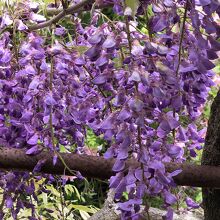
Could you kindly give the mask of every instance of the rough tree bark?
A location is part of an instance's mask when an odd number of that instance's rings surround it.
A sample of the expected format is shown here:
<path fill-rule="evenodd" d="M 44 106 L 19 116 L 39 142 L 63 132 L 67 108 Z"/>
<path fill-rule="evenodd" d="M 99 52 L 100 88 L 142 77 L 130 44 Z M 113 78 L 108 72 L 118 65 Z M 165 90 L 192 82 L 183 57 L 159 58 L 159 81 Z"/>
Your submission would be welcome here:
<path fill-rule="evenodd" d="M 208 128 L 205 143 L 202 159 L 202 165 L 206 165 L 219 166 L 220 164 L 220 89 L 212 105 L 211 109 L 211 113 L 208 125 Z M 220 189 L 214 188 L 203 188 L 203 203 L 205 218 L 205 220 L 219 220 L 220 218 Z"/>
<path fill-rule="evenodd" d="M 107 179 L 114 175 L 112 168 L 115 162 L 113 159 L 107 160 L 102 157 L 85 155 L 79 155 L 71 153 L 61 153 L 59 154 L 61 158 L 58 158 L 57 163 L 53 166 L 53 154 L 47 151 L 43 151 L 39 154 L 34 156 L 27 155 L 23 149 L 19 149 L 0 147 L 0 170 L 15 170 L 32 171 L 39 162 L 43 162 L 41 168 L 38 172 L 61 175 L 72 175 L 71 171 L 80 171 L 84 177 L 90 177 L 102 179 Z M 181 173 L 174 177 L 174 180 L 177 185 L 214 188 L 219 187 L 220 189 L 220 167 L 206 166 L 196 165 L 184 163 L 183 164 L 171 163 L 166 163 L 165 165 L 166 171 L 171 172 L 181 169 L 182 171 Z M 136 161 L 131 159 L 126 162 L 124 170 L 126 172 L 129 166 L 134 168 L 141 165 Z"/>

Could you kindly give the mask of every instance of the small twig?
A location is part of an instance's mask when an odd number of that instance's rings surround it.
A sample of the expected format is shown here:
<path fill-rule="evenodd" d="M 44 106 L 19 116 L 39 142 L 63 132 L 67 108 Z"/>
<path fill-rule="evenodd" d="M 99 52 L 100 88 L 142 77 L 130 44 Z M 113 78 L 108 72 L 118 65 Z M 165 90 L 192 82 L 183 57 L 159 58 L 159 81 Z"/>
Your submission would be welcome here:
<path fill-rule="evenodd" d="M 62 214 L 62 219 L 65 220 L 65 215 L 64 211 L 65 205 L 65 200 L 63 199 L 62 190 L 62 185 L 59 183 L 58 182 L 59 186 L 60 199 Z"/>
<path fill-rule="evenodd" d="M 51 137 L 52 145 L 54 152 L 56 152 L 55 145 L 55 140 L 53 124 L 53 118 L 52 120 L 53 116 L 53 107 L 51 104 L 50 109 L 49 125 L 50 127 Z M 52 53 L 51 58 L 51 68 L 49 78 L 49 89 L 52 95 L 53 89 L 53 85 L 54 69 L 54 57 Z M 51 30 L 52 28 L 52 35 L 51 33 L 52 37 L 51 35 L 52 42 L 51 45 L 53 48 L 54 42 L 54 29 L 52 26 Z"/>
<path fill-rule="evenodd" d="M 66 10 L 68 8 L 68 4 L 67 0 L 61 0 L 62 5 L 64 10 Z"/>
<path fill-rule="evenodd" d="M 131 55 L 132 47 L 132 43 L 130 30 L 128 16 L 125 16 L 126 27 L 127 37 L 128 39 L 129 51 Z"/>
<path fill-rule="evenodd" d="M 182 47 L 184 35 L 185 30 L 185 26 L 187 17 L 188 5 L 188 0 L 186 0 L 184 14 L 182 26 L 181 31 L 180 41 L 179 45 L 178 58 L 178 62 L 176 72 L 176 78 L 178 75 L 181 61 L 182 51 Z M 175 143 L 176 134 L 176 130 L 174 129 L 172 130 L 173 138 L 173 142 Z M 175 119 L 175 108 L 173 111 L 173 116 Z"/>
<path fill-rule="evenodd" d="M 149 40 L 152 41 L 153 39 L 153 37 L 150 25 L 150 21 L 148 13 L 148 6 L 147 9 L 145 13 L 146 17 L 146 23 L 149 37 Z"/>
<path fill-rule="evenodd" d="M 31 31 L 44 28 L 52 25 L 53 24 L 57 23 L 60 20 L 67 15 L 69 15 L 76 12 L 80 9 L 86 5 L 90 3 L 92 3 L 95 1 L 93 0 L 84 0 L 79 3 L 75 5 L 68 7 L 67 9 L 63 10 L 57 15 L 51 19 L 45 22 L 40 23 L 32 26 L 29 26 L 29 30 Z"/>
<path fill-rule="evenodd" d="M 179 46 L 178 59 L 178 63 L 176 71 L 176 77 L 178 74 L 179 70 L 181 61 L 182 51 L 183 37 L 184 39 L 185 26 L 187 17 L 188 5 L 188 0 L 186 0 L 185 7 L 184 15 L 183 20 L 181 31 L 180 40 Z"/>

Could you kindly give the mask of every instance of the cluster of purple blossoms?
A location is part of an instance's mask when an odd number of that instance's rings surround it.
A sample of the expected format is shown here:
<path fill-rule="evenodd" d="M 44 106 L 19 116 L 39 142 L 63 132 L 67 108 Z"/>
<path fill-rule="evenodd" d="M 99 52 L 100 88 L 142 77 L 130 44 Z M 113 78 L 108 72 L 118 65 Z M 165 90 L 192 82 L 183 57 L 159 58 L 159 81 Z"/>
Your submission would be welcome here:
<path fill-rule="evenodd" d="M 74 37 L 65 26 L 60 26 L 47 28 L 47 36 L 41 31 L 28 31 L 31 23 L 45 22 L 45 17 L 38 14 L 39 6 L 30 2 L 16 5 L 18 11 L 22 10 L 24 17 L 15 16 L 6 10 L 1 18 L 0 30 L 2 34 L 0 40 L 0 145 L 4 147 L 24 148 L 30 156 L 46 149 L 54 153 L 54 160 L 62 145 L 70 152 L 73 148 L 76 153 L 83 153 L 84 139 L 87 129 L 92 129 L 97 136 L 101 136 L 110 145 L 105 154 L 105 159 L 116 158 L 113 169 L 117 174 L 110 179 L 110 187 L 115 189 L 115 199 L 124 219 L 139 219 L 139 211 L 146 195 L 153 196 L 161 195 L 164 200 L 164 207 L 168 209 L 166 220 L 172 219 L 172 206 L 178 199 L 171 191 L 176 186 L 172 177 L 179 174 L 181 169 L 169 174 L 165 169 L 164 162 L 184 162 L 186 153 L 195 158 L 196 152 L 202 148 L 205 129 L 198 128 L 197 122 L 201 113 L 200 109 L 205 102 L 212 83 L 214 60 L 218 59 L 220 29 L 213 15 L 220 17 L 220 4 L 213 0 L 195 0 L 135 1 L 138 7 L 134 9 L 127 5 L 127 1 L 115 0 L 113 1 L 99 1 L 98 4 L 112 3 L 114 12 L 121 16 L 119 20 L 100 22 L 107 17 L 99 10 L 95 10 L 92 15 L 91 23 L 85 27 L 77 13 L 70 16 L 74 25 Z M 34 209 L 33 205 L 24 203 L 17 193 L 23 192 L 36 198 L 34 184 L 29 182 L 30 174 L 15 172 L 2 172 L 0 185 L 5 190 L 6 207 L 13 209 L 14 217 L 24 206 Z M 139 161 L 141 167 L 131 168 L 124 173 L 125 161 L 130 158 Z M 138 25 L 139 16 L 145 19 L 145 31 L 140 31 Z M 186 204 L 194 208 L 199 206 L 187 197 Z M 120 202 L 124 191 L 128 193 L 128 201 Z M 40 169 L 41 160 L 35 170 Z M 131 15 L 135 12 L 136 16 Z"/>

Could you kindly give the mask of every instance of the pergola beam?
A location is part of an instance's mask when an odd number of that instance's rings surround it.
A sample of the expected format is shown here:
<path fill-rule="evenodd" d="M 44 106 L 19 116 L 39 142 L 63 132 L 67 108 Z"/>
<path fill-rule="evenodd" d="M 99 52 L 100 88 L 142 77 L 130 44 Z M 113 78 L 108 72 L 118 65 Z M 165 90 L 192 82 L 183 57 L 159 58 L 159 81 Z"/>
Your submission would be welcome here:
<path fill-rule="evenodd" d="M 43 151 L 39 154 L 34 156 L 27 155 L 23 149 L 16 149 L 12 148 L 0 147 L 0 169 L 7 170 L 15 170 L 28 171 L 32 172 L 34 168 L 41 159 L 45 160 L 44 164 L 41 169 L 40 172 L 44 173 L 62 175 L 65 173 L 67 175 L 72 175 L 70 171 L 65 166 L 62 160 L 65 161 L 65 163 L 70 169 L 75 171 L 79 171 L 83 176 L 101 179 L 107 179 L 114 175 L 112 168 L 114 164 L 114 159 L 107 160 L 102 157 L 85 155 L 79 155 L 71 153 L 60 153 L 61 159 L 58 158 L 56 165 L 53 165 L 53 155 L 51 152 Z M 180 169 L 183 171 L 181 173 L 174 177 L 174 180 L 177 185 L 187 186 L 220 188 L 220 167 L 200 165 L 189 164 L 185 163 L 181 164 L 171 163 L 166 163 L 165 166 L 167 171 L 170 172 Z M 130 167 L 135 167 L 139 166 L 138 162 L 132 160 L 128 160 L 126 164 L 125 169 L 126 170 Z"/>

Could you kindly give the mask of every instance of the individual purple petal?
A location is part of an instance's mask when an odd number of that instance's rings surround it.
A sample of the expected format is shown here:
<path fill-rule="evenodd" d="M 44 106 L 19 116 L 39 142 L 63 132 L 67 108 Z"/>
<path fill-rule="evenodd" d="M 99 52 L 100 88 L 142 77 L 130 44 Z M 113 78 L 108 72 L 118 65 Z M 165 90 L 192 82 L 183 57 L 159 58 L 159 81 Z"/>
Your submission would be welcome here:
<path fill-rule="evenodd" d="M 54 154 L 53 159 L 53 165 L 55 166 L 58 160 L 58 155 L 56 154 Z"/>
<path fill-rule="evenodd" d="M 135 71 L 133 71 L 131 76 L 129 77 L 129 81 L 138 82 L 142 81 L 141 80 L 139 72 Z"/>
<path fill-rule="evenodd" d="M 116 43 L 115 39 L 112 37 L 107 37 L 107 38 L 104 42 L 102 46 L 104 48 L 109 49 L 115 47 Z"/>
<path fill-rule="evenodd" d="M 160 13 L 164 12 L 164 8 L 162 4 L 153 4 L 152 10 L 154 10 L 152 11 L 156 13 Z"/>
<path fill-rule="evenodd" d="M 158 170 L 165 171 L 165 167 L 163 163 L 159 161 L 153 160 L 155 161 L 151 161 L 149 164 L 149 168 L 156 170 Z"/>
<path fill-rule="evenodd" d="M 98 33 L 96 34 L 95 34 L 89 38 L 88 42 L 93 45 L 100 43 L 102 39 L 102 34 Z"/>
<path fill-rule="evenodd" d="M 48 94 L 45 98 L 45 104 L 47 104 L 49 106 L 53 106 L 57 104 L 56 100 L 52 97 L 52 94 Z"/>
<path fill-rule="evenodd" d="M 101 121 L 100 128 L 101 129 L 108 130 L 109 129 L 113 129 L 113 121 L 111 117 L 106 118 L 102 123 Z"/>
<path fill-rule="evenodd" d="M 197 155 L 196 151 L 194 149 L 190 149 L 190 156 L 195 158 Z"/>
<path fill-rule="evenodd" d="M 126 178 L 127 185 L 129 185 L 135 183 L 137 179 L 135 178 L 134 173 L 134 172 L 130 170 L 127 175 Z"/>
<path fill-rule="evenodd" d="M 139 183 L 137 186 L 137 190 L 136 194 L 137 198 L 141 198 L 142 199 L 144 195 L 146 195 L 147 188 L 145 184 Z"/>
<path fill-rule="evenodd" d="M 126 96 L 123 92 L 119 92 L 116 96 L 114 102 L 113 102 L 115 106 L 120 106 L 124 104 L 126 100 Z"/>
<path fill-rule="evenodd" d="M 32 147 L 26 151 L 26 154 L 29 155 L 35 155 L 39 153 L 40 151 L 40 150 L 38 146 L 39 145 L 36 145 Z"/>
<path fill-rule="evenodd" d="M 110 184 L 109 187 L 112 188 L 116 188 L 120 183 L 123 177 L 123 174 L 122 173 L 118 173 L 114 176 L 111 176 L 110 180 Z"/>
<path fill-rule="evenodd" d="M 79 66 L 82 66 L 86 64 L 85 60 L 81 57 L 79 57 L 75 60 L 75 64 Z"/>
<path fill-rule="evenodd" d="M 143 170 L 141 168 L 137 168 L 136 170 L 135 168 L 135 173 L 134 174 L 137 180 L 142 181 L 143 179 Z"/>
<path fill-rule="evenodd" d="M 180 169 L 176 170 L 169 174 L 170 177 L 173 177 L 179 175 L 182 171 L 183 170 Z"/>
<path fill-rule="evenodd" d="M 131 55 L 138 56 L 139 56 L 143 55 L 143 51 L 144 47 L 140 45 L 133 45 L 131 53 L 133 54 Z"/>
<path fill-rule="evenodd" d="M 117 118 L 118 120 L 123 121 L 124 121 L 130 118 L 131 117 L 131 113 L 126 109 L 125 108 L 121 110 Z"/>
<path fill-rule="evenodd" d="M 168 118 L 168 123 L 171 129 L 173 129 L 177 128 L 180 124 L 173 116 L 169 115 Z"/>
<path fill-rule="evenodd" d="M 66 32 L 65 28 L 63 27 L 58 27 L 60 28 L 56 28 L 54 34 L 55 32 L 55 35 L 59 36 L 63 36 Z"/>
<path fill-rule="evenodd" d="M 167 20 L 165 17 L 166 16 L 160 16 L 153 28 L 153 31 L 156 32 L 160 32 L 164 30 L 167 26 L 168 25 Z"/>
<path fill-rule="evenodd" d="M 18 30 L 23 31 L 23 30 L 27 30 L 29 28 L 21 21 L 23 20 L 18 20 L 18 25 L 17 23 L 18 28 L 17 26 Z"/>
<path fill-rule="evenodd" d="M 42 22 L 47 20 L 46 19 L 43 15 L 37 14 L 32 12 L 30 15 L 31 20 L 38 22 Z"/>
<path fill-rule="evenodd" d="M 10 62 L 11 58 L 11 54 L 9 50 L 5 50 L 3 55 L 1 59 L 0 60 L 1 62 L 6 63 Z"/>
<path fill-rule="evenodd" d="M 139 161 L 144 164 L 146 164 L 148 162 L 149 158 L 149 156 L 146 150 L 143 150 L 140 156 L 140 157 Z"/>
<path fill-rule="evenodd" d="M 169 192 L 167 191 L 165 191 L 164 194 L 165 202 L 170 205 L 174 204 L 177 200 L 175 196 Z"/>
<path fill-rule="evenodd" d="M 151 146 L 151 148 L 155 151 L 161 150 L 160 149 L 162 145 L 162 143 L 158 141 L 154 141 Z"/>
<path fill-rule="evenodd" d="M 208 41 L 205 39 L 203 37 L 200 32 L 199 32 L 196 37 L 197 42 L 201 49 L 207 49 L 208 47 Z"/>
<path fill-rule="evenodd" d="M 173 108 L 177 111 L 180 110 L 181 106 L 182 108 L 182 96 L 178 95 L 174 97 L 173 97 L 171 101 L 171 104 Z"/>
<path fill-rule="evenodd" d="M 120 160 L 128 158 L 128 148 L 124 147 L 120 147 L 119 150 L 117 158 L 118 159 Z"/>
<path fill-rule="evenodd" d="M 124 11 L 124 15 L 127 16 L 132 16 L 132 9 L 130 7 L 126 7 Z"/>
<path fill-rule="evenodd" d="M 171 181 L 171 179 L 167 177 L 165 173 L 159 170 L 156 171 L 159 182 L 164 185 L 169 185 Z"/>
<path fill-rule="evenodd" d="M 125 167 L 125 161 L 123 160 L 116 160 L 116 161 L 112 169 L 113 171 L 117 172 L 122 171 Z"/>
<path fill-rule="evenodd" d="M 159 45 L 158 44 L 157 49 L 158 54 L 163 55 L 164 55 L 168 54 L 169 50 L 169 48 L 165 46 L 161 45 Z"/>
<path fill-rule="evenodd" d="M 95 62 L 93 61 L 95 61 L 100 57 L 101 53 L 100 54 L 101 49 L 97 46 L 94 46 L 90 48 L 85 52 L 85 55 L 89 57 L 91 61 Z"/>
<path fill-rule="evenodd" d="M 178 133 L 178 139 L 181 141 L 187 141 L 188 139 L 186 135 L 185 129 L 181 126 L 179 126 Z"/>
<path fill-rule="evenodd" d="M 180 66 L 179 71 L 183 73 L 193 71 L 197 69 L 197 67 L 191 64 L 185 63 L 181 65 Z"/>
<path fill-rule="evenodd" d="M 214 68 L 215 68 L 215 64 L 214 64 L 209 60 L 203 57 L 200 57 L 200 61 L 202 64 L 206 69 L 206 70 L 210 70 Z"/>
<path fill-rule="evenodd" d="M 185 201 L 188 207 L 195 209 L 200 207 L 200 205 L 193 201 L 191 198 L 187 197 Z"/>
<path fill-rule="evenodd" d="M 37 145 L 38 141 L 39 138 L 37 134 L 35 134 L 30 138 L 28 139 L 27 143 L 31 145 Z"/>
<path fill-rule="evenodd" d="M 174 4 L 173 0 L 164 0 L 164 2 L 163 2 L 166 7 L 173 7 L 175 3 Z"/>
<path fill-rule="evenodd" d="M 36 75 L 37 73 L 36 69 L 31 65 L 26 65 L 25 68 L 25 73 L 28 75 Z"/>
<path fill-rule="evenodd" d="M 173 213 L 174 213 L 172 208 L 169 207 L 165 216 L 163 216 L 163 220 L 173 220 Z"/>
<path fill-rule="evenodd" d="M 13 201 L 11 197 L 7 197 L 6 202 L 6 208 L 12 208 L 13 206 Z"/>
<path fill-rule="evenodd" d="M 82 174 L 78 171 L 77 170 L 76 175 L 77 179 L 81 180 L 85 180 L 85 179 Z"/>
<path fill-rule="evenodd" d="M 158 128 L 159 129 L 163 129 L 161 130 L 165 131 L 169 132 L 171 129 L 169 124 L 167 120 L 163 120 L 160 124 Z"/>
<path fill-rule="evenodd" d="M 98 58 L 95 63 L 96 66 L 101 67 L 107 64 L 108 64 L 108 58 L 107 60 L 106 56 L 102 56 Z"/>
<path fill-rule="evenodd" d="M 151 178 L 149 182 L 149 185 L 150 189 L 149 189 L 151 193 L 156 194 L 160 193 L 162 191 L 163 187 L 163 185 L 158 182 L 155 178 Z"/>
<path fill-rule="evenodd" d="M 29 85 L 29 87 L 27 87 L 31 90 L 33 90 L 37 89 L 40 84 L 40 80 L 38 76 L 36 76 L 36 78 L 35 76 Z"/>
<path fill-rule="evenodd" d="M 113 9 L 113 11 L 119 15 L 123 15 L 123 8 L 120 3 L 115 3 Z"/>
<path fill-rule="evenodd" d="M 107 79 L 107 75 L 100 75 L 96 77 L 91 81 L 96 85 L 101 85 L 105 83 Z"/>
<path fill-rule="evenodd" d="M 47 160 L 46 159 L 43 159 L 39 160 L 33 170 L 33 172 L 39 172 L 44 165 Z"/>
<path fill-rule="evenodd" d="M 114 148 L 113 147 L 109 147 L 111 148 L 108 148 L 106 152 L 104 154 L 104 158 L 107 159 L 113 158 L 115 154 Z"/>
<path fill-rule="evenodd" d="M 20 118 L 20 122 L 24 122 L 22 123 L 26 122 L 24 123 L 30 122 L 33 116 L 33 112 L 29 111 L 25 111 L 22 113 L 22 117 Z"/>
<path fill-rule="evenodd" d="M 8 26 L 12 24 L 13 24 L 13 20 L 11 19 L 7 13 L 3 13 L 1 26 L 6 26 L 4 25 Z"/>
<path fill-rule="evenodd" d="M 220 49 L 220 42 L 219 42 L 212 38 L 214 37 L 210 36 L 209 35 L 208 40 L 209 40 L 212 47 L 212 50 L 217 51 L 219 51 Z"/>
<path fill-rule="evenodd" d="M 211 50 L 207 50 L 207 57 L 211 60 L 219 59 L 218 58 L 218 56 L 215 51 L 214 51 L 210 49 Z"/>
<path fill-rule="evenodd" d="M 144 107 L 144 103 L 139 99 L 135 98 L 137 99 L 131 99 L 129 102 L 129 106 L 132 110 L 136 112 L 140 112 L 143 108 Z"/>
<path fill-rule="evenodd" d="M 153 87 L 153 96 L 161 100 L 162 99 L 163 99 L 165 95 L 163 90 L 161 88 L 157 87 Z"/>
<path fill-rule="evenodd" d="M 131 200 L 121 203 L 119 203 L 117 204 L 120 210 L 128 211 L 132 211 L 135 204 L 136 205 L 140 205 L 142 204 L 142 200 L 140 199 L 131 199 Z"/>
<path fill-rule="evenodd" d="M 34 10 L 34 11 L 38 9 L 39 5 L 39 3 L 30 1 L 31 2 L 27 2 L 27 4 L 30 8 L 30 9 Z"/>
<path fill-rule="evenodd" d="M 131 144 L 131 140 L 129 136 L 126 136 L 121 144 L 119 148 L 119 150 L 117 158 L 119 160 L 126 159 L 128 156 L 128 151 Z"/>
<path fill-rule="evenodd" d="M 207 33 L 210 34 L 216 33 L 216 28 L 213 22 L 206 16 L 203 20 L 203 26 Z"/>
<path fill-rule="evenodd" d="M 158 127 L 157 131 L 157 135 L 159 138 L 163 138 L 170 132 L 166 131 L 165 131 L 159 127 Z"/>
<path fill-rule="evenodd" d="M 178 157 L 178 155 L 179 155 L 181 151 L 181 147 L 177 146 L 171 146 L 168 150 L 169 155 L 174 158 Z"/>
<path fill-rule="evenodd" d="M 121 199 L 123 192 L 127 191 L 126 190 L 126 182 L 125 178 L 122 178 L 122 179 L 119 184 L 115 190 L 115 198 L 116 200 L 119 199 L 117 200 Z"/>
<path fill-rule="evenodd" d="M 200 5 L 203 6 L 209 5 L 211 2 L 211 0 L 199 0 Z"/>

